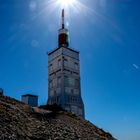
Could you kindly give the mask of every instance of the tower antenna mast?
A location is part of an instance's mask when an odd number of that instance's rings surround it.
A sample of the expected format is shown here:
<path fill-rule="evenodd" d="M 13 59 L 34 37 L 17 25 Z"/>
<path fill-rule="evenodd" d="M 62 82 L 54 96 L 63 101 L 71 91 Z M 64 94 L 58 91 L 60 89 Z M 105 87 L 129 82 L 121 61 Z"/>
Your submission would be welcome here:
<path fill-rule="evenodd" d="M 65 24 L 64 21 L 65 23 L 64 18 L 64 9 L 62 9 L 62 29 L 66 28 L 65 27 Z"/>
<path fill-rule="evenodd" d="M 64 9 L 62 9 L 62 13 L 61 18 L 62 22 L 61 20 L 62 24 L 62 25 L 60 29 L 59 30 L 59 31 L 58 35 L 59 33 L 58 39 L 58 43 L 59 47 L 68 47 L 69 46 L 68 37 L 68 29 L 65 28 L 65 24 L 64 15 L 65 17 L 64 13 Z"/>

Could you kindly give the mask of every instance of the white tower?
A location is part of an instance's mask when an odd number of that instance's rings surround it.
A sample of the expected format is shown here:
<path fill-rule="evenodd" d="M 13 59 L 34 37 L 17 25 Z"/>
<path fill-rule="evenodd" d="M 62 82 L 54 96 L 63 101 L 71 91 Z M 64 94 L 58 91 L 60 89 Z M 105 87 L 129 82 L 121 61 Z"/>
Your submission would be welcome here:
<path fill-rule="evenodd" d="M 81 96 L 80 76 L 80 67 L 79 52 L 72 49 L 67 46 L 69 46 L 68 39 L 68 31 L 65 27 L 64 20 L 64 10 L 62 10 L 62 27 L 59 31 L 58 43 L 59 47 L 48 54 L 48 99 L 48 103 L 49 105 L 53 104 L 57 104 L 61 106 L 62 108 L 66 110 L 74 113 L 78 116 L 82 116 L 84 119 L 84 105 Z"/>

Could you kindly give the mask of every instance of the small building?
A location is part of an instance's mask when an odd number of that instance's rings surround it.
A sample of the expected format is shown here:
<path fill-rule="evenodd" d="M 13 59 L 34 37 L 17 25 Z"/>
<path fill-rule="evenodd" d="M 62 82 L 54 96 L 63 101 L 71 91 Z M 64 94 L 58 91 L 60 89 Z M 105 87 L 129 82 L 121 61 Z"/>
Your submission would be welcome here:
<path fill-rule="evenodd" d="M 33 107 L 37 107 L 38 105 L 38 96 L 36 95 L 28 94 L 24 94 L 26 95 L 22 95 L 22 102 L 23 102 Z"/>
<path fill-rule="evenodd" d="M 3 90 L 4 89 L 0 88 L 0 95 L 3 95 Z"/>

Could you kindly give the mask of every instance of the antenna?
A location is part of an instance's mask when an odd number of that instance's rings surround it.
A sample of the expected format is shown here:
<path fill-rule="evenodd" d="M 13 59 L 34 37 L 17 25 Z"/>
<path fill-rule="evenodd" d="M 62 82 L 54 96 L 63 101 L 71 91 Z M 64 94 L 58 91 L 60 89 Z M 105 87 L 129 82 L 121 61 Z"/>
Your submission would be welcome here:
<path fill-rule="evenodd" d="M 61 16 L 62 20 L 62 25 L 61 29 L 59 29 L 58 43 L 59 47 L 68 47 L 69 44 L 68 39 L 68 31 L 65 27 L 64 14 L 64 9 L 62 9 L 62 18 Z"/>
<path fill-rule="evenodd" d="M 64 20 L 64 9 L 62 9 L 62 29 L 66 28 L 65 27 Z"/>

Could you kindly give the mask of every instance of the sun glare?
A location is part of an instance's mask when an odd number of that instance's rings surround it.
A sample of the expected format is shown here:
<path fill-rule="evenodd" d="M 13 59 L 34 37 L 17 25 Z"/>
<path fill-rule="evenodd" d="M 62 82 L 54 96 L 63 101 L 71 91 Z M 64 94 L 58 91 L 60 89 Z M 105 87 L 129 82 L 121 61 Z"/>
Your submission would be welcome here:
<path fill-rule="evenodd" d="M 65 9 L 67 16 L 68 17 L 69 15 L 69 17 L 74 14 L 79 14 L 79 13 L 87 16 L 89 13 L 89 12 L 93 12 L 92 10 L 83 3 L 81 1 L 83 0 L 46 0 L 45 6 L 45 10 L 43 8 L 41 12 L 45 11 L 47 9 L 47 14 L 49 14 L 55 11 L 57 11 L 61 13 L 60 11 L 63 9 Z"/>
<path fill-rule="evenodd" d="M 76 0 L 57 0 L 59 4 L 60 4 L 62 8 L 67 8 L 71 6 L 74 6 L 76 4 Z"/>

